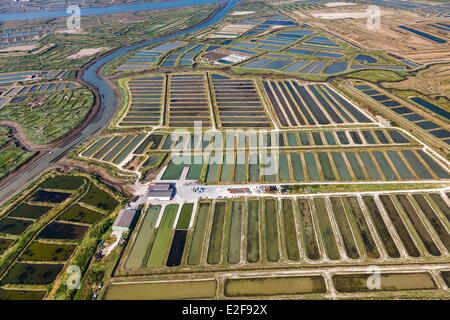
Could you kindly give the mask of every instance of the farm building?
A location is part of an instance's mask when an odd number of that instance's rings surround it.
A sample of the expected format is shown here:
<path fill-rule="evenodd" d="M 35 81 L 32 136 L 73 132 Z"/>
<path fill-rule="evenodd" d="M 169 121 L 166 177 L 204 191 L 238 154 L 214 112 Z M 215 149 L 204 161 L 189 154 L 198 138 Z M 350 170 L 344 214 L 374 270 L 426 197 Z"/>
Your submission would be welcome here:
<path fill-rule="evenodd" d="M 137 211 L 136 209 L 126 208 L 122 210 L 121 210 L 112 227 L 113 231 L 127 232 L 129 231 L 132 224 L 136 215 Z"/>
<path fill-rule="evenodd" d="M 152 199 L 164 201 L 168 201 L 172 199 L 174 195 L 175 191 L 175 189 L 173 185 L 169 183 L 157 183 L 149 187 L 148 196 L 149 199 Z"/>

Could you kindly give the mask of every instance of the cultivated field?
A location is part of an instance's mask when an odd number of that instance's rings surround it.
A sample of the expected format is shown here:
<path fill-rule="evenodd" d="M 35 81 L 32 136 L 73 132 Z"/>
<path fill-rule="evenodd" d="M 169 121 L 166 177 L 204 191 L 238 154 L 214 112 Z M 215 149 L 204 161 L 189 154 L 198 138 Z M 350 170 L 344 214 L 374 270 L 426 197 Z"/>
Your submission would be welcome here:
<path fill-rule="evenodd" d="M 13 96 L 9 102 L 0 109 L 0 116 L 2 120 L 6 120 L 19 124 L 24 131 L 28 139 L 34 143 L 39 144 L 46 144 L 60 138 L 74 129 L 84 120 L 92 108 L 94 101 L 93 93 L 87 88 L 76 88 L 79 86 L 72 83 L 59 82 L 61 83 L 51 83 L 39 85 L 22 87 L 16 87 L 8 91 L 5 96 Z M 18 90 L 12 93 L 11 90 Z"/>

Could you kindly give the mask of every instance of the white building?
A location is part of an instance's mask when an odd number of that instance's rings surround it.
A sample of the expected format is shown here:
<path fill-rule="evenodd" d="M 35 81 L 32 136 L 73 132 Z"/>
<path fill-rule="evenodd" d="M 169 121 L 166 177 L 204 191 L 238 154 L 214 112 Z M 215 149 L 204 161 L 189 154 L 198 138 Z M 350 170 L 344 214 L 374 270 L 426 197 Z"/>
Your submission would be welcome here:
<path fill-rule="evenodd" d="M 137 211 L 138 210 L 129 208 L 125 208 L 119 212 L 119 214 L 116 219 L 112 227 L 112 230 L 115 231 L 124 232 L 128 232 L 130 229 L 135 217 Z"/>
<path fill-rule="evenodd" d="M 173 185 L 169 183 L 157 183 L 149 187 L 148 195 L 148 199 L 151 200 L 151 199 L 163 201 L 170 201 L 173 197 L 175 194 L 175 189 Z"/>

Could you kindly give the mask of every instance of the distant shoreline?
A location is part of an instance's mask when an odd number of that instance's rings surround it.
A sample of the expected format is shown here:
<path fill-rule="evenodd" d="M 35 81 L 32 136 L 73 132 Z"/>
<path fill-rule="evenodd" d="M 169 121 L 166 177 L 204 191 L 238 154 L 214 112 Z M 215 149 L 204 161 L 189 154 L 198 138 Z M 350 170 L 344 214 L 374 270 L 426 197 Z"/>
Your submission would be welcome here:
<path fill-rule="evenodd" d="M 88 16 L 99 15 L 114 14 L 132 12 L 147 11 L 171 9 L 200 5 L 212 4 L 224 2 L 220 0 L 173 0 L 169 1 L 147 2 L 140 2 L 128 4 L 107 5 L 103 6 L 81 7 L 81 16 Z M 8 12 L 0 14 L 0 22 L 27 20 L 49 19 L 69 16 L 65 9 L 60 8 L 55 10 L 41 11 L 13 12 Z"/>
<path fill-rule="evenodd" d="M 60 4 L 53 5 L 49 8 L 45 8 L 45 5 L 41 4 L 35 4 L 31 2 L 22 2 L 20 6 L 14 6 L 10 9 L 5 7 L 5 4 L 0 10 L 1 14 L 14 14 L 44 12 L 64 11 L 67 6 L 59 5 Z M 134 0 L 136 1 L 118 3 L 113 5 L 109 4 L 97 4 L 99 3 L 91 4 L 77 4 L 81 9 L 94 8 L 103 8 L 107 7 L 125 5 L 145 4 L 152 3 L 171 2 L 175 2 L 178 0 L 158 0 L 152 1 L 138 0 Z"/>

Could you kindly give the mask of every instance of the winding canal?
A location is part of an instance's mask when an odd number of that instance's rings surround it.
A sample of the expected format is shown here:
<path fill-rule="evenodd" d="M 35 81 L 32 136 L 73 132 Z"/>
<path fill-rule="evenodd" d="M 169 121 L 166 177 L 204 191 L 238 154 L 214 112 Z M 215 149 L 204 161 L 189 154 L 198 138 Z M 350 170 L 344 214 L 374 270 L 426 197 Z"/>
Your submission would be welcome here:
<path fill-rule="evenodd" d="M 101 57 L 85 67 L 82 74 L 82 80 L 93 88 L 97 92 L 100 99 L 98 112 L 93 118 L 91 122 L 86 125 L 83 130 L 75 135 L 70 137 L 52 150 L 41 154 L 31 162 L 24 166 L 17 172 L 6 179 L 0 184 L 0 204 L 21 190 L 45 171 L 53 166 L 59 160 L 109 124 L 117 110 L 118 106 L 117 98 L 114 90 L 109 80 L 102 76 L 101 70 L 104 66 L 113 60 L 122 56 L 126 55 L 132 51 L 154 44 L 171 40 L 189 33 L 198 31 L 213 25 L 223 19 L 237 4 L 240 0 L 227 0 L 222 6 L 206 19 L 198 24 L 175 32 L 170 34 L 152 38 L 114 50 Z M 181 7 L 186 5 L 186 1 L 180 1 Z M 202 3 L 211 3 L 211 1 L 206 1 Z"/>

